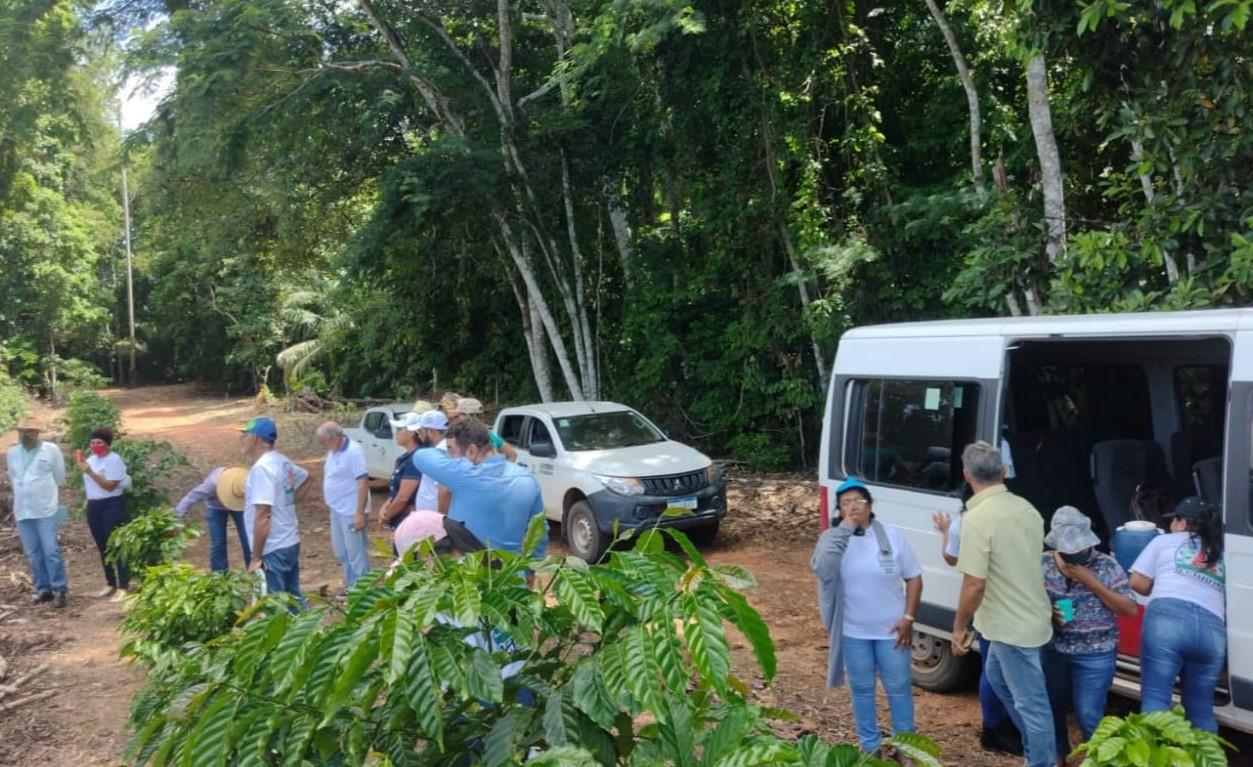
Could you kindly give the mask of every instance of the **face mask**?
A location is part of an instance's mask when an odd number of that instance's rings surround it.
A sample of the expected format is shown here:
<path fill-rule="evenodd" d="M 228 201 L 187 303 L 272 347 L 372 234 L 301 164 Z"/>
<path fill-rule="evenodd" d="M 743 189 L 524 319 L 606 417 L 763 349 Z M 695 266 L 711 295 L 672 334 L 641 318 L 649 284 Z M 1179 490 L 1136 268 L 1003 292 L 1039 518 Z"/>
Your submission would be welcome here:
<path fill-rule="evenodd" d="M 1059 553 L 1063 561 L 1072 565 L 1083 565 L 1087 563 L 1091 560 L 1093 553 L 1090 548 L 1084 551 L 1072 554 Z"/>
<path fill-rule="evenodd" d="M 93 454 L 98 457 L 102 457 L 109 452 L 109 447 L 106 445 L 91 445 L 90 449 Z"/>

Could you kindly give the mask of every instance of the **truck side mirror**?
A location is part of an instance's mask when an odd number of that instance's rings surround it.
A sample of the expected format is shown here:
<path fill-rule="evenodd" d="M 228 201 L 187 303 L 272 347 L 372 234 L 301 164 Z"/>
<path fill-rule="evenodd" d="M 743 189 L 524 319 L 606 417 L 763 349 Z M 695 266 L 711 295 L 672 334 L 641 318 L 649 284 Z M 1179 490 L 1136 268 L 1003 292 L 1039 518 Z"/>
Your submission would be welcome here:
<path fill-rule="evenodd" d="M 555 458 L 557 454 L 555 446 L 551 441 L 538 441 L 530 443 L 528 450 L 532 457 L 539 458 Z"/>

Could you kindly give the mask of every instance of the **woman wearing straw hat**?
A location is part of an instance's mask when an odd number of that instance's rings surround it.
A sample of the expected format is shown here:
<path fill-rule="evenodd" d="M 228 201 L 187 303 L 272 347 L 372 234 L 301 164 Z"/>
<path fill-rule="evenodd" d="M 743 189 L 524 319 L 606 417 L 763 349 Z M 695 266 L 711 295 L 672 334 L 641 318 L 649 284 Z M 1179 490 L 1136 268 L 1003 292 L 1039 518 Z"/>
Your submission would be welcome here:
<path fill-rule="evenodd" d="M 1092 531 L 1090 519 L 1075 507 L 1063 506 L 1054 513 L 1044 544 L 1052 550 L 1044 553 L 1042 562 L 1045 588 L 1053 607 L 1055 631 L 1043 657 L 1047 691 L 1052 709 L 1057 752 L 1057 764 L 1063 767 L 1070 748 L 1066 716 L 1073 709 L 1084 740 L 1088 740 L 1104 715 L 1107 695 L 1115 675 L 1118 638 L 1117 616 L 1135 616 L 1139 610 L 1130 593 L 1127 574 L 1113 557 L 1094 549 L 1101 541 Z"/>
<path fill-rule="evenodd" d="M 182 520 L 196 503 L 204 502 L 204 519 L 210 534 L 210 570 L 217 572 L 229 570 L 227 519 L 235 526 L 239 538 L 245 569 L 250 564 L 251 556 L 243 514 L 243 488 L 247 475 L 247 467 L 215 467 L 201 483 L 191 490 L 180 500 L 175 509 L 175 515 Z M 231 493 L 234 486 L 239 488 L 237 501 Z M 219 491 L 219 487 L 226 497 L 234 505 L 228 505 Z"/>

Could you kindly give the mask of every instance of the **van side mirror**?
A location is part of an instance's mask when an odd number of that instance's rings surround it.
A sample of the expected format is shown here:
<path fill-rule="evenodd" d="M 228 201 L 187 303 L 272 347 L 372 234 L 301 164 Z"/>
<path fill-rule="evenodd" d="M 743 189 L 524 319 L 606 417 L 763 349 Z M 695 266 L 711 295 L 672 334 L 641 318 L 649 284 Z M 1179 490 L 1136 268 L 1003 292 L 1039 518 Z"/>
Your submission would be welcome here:
<path fill-rule="evenodd" d="M 555 458 L 557 454 L 555 446 L 551 441 L 538 441 L 530 443 L 528 450 L 532 457 L 539 458 Z"/>
<path fill-rule="evenodd" d="M 376 438 L 389 439 L 393 437 L 392 429 L 389 424 L 385 424 L 374 431 L 374 435 Z"/>

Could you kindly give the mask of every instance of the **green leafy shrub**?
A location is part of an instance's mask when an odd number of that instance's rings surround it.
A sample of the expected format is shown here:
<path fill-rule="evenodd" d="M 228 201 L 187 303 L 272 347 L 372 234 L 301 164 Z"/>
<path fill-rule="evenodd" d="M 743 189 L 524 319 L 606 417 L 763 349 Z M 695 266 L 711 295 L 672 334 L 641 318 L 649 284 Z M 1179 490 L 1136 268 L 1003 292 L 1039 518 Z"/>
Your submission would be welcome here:
<path fill-rule="evenodd" d="M 159 663 L 166 654 L 178 650 L 187 642 L 205 642 L 230 631 L 240 613 L 247 605 L 254 588 L 254 578 L 243 571 L 231 570 L 220 573 L 200 571 L 185 562 L 151 566 L 145 573 L 143 589 L 127 599 L 127 612 L 119 628 L 129 638 L 120 653 L 149 664 Z"/>
<path fill-rule="evenodd" d="M 28 405 L 26 393 L 23 388 L 6 380 L 0 380 L 0 432 L 7 432 L 22 417 L 26 414 Z"/>
<path fill-rule="evenodd" d="M 94 429 L 104 427 L 113 430 L 115 439 L 120 435 L 121 418 L 119 410 L 113 402 L 96 392 L 85 390 L 77 390 L 70 394 L 63 419 L 67 427 L 65 442 L 75 449 L 85 449 L 89 441 L 90 432 Z"/>
<path fill-rule="evenodd" d="M 132 514 L 157 509 L 168 509 L 170 502 L 169 495 L 156 484 L 156 480 L 176 467 L 186 465 L 188 460 L 168 442 L 162 441 L 124 439 L 114 442 L 111 449 L 123 459 L 133 484 L 126 492 L 128 507 Z"/>
<path fill-rule="evenodd" d="M 200 535 L 200 531 L 178 519 L 166 509 L 155 509 L 135 514 L 132 510 L 132 520 L 113 531 L 106 548 L 106 560 L 111 563 L 119 561 L 126 563 L 136 576 L 146 578 L 145 569 L 151 567 L 172 562 L 181 556 L 188 542 Z"/>
<path fill-rule="evenodd" d="M 1153 765 L 1169 765 L 1197 767 L 1226 767 L 1228 761 L 1224 748 L 1231 745 L 1215 734 L 1197 729 L 1188 722 L 1182 709 L 1177 707 L 1173 710 L 1131 714 L 1126 717 L 1108 716 L 1100 722 L 1089 741 L 1077 747 L 1071 755 L 1084 755 L 1081 767 L 1149 767 Z"/>
<path fill-rule="evenodd" d="M 282 610 L 241 622 L 231 633 L 205 643 L 186 645 L 175 663 L 155 669 L 131 705 L 128 757 L 138 764 L 179 764 L 193 756 L 203 764 L 406 765 L 623 765 L 692 764 L 727 765 L 879 765 L 887 763 L 809 738 L 794 743 L 774 736 L 769 723 L 793 716 L 752 703 L 748 684 L 732 664 L 727 623 L 744 635 L 767 682 L 776 674 L 775 647 L 763 620 L 736 587 L 753 584 L 752 574 L 734 565 L 708 565 L 680 533 L 651 531 L 639 536 L 632 550 L 615 550 L 604 564 L 589 565 L 571 556 L 529 559 L 493 552 L 499 565 L 486 565 L 483 556 L 414 558 L 361 579 L 351 591 L 344 611 L 322 606 L 297 615 Z M 918 735 L 895 741 L 923 767 L 937 766 L 934 745 Z M 529 529 L 522 549 L 532 550 L 545 524 L 541 517 Z M 684 549 L 686 560 L 664 549 L 666 535 Z M 525 586 L 526 570 L 536 572 L 542 592 Z"/>

